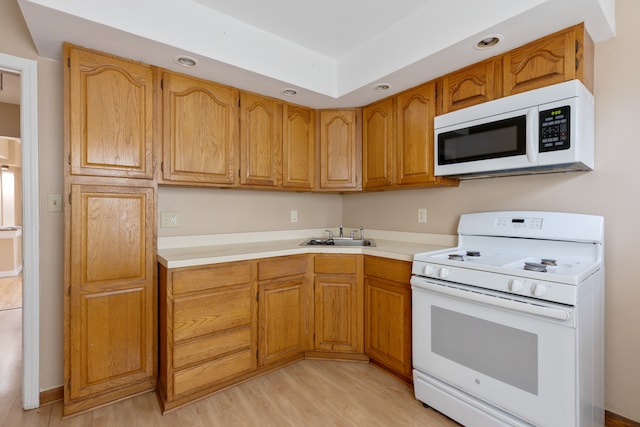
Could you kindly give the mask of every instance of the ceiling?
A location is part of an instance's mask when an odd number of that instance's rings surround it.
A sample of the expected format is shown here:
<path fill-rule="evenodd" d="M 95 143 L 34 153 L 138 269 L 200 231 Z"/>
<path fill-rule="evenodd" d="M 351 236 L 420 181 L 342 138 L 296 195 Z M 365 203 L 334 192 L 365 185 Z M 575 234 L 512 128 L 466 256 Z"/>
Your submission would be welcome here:
<path fill-rule="evenodd" d="M 17 0 L 38 52 L 43 57 L 60 59 L 64 41 L 110 53 L 314 108 L 362 106 L 470 64 L 506 51 L 558 30 L 584 21 L 595 43 L 615 36 L 615 0 L 349 0 L 328 0 L 309 2 L 298 0 L 112 0 Z M 474 47 L 478 41 L 491 35 L 499 35 L 501 42 L 491 49 L 481 50 Z M 183 68 L 174 61 L 181 54 L 197 60 L 197 67 Z M 391 88 L 384 93 L 371 90 L 376 83 L 387 83 Z M 286 97 L 280 92 L 285 88 L 293 88 L 299 93 L 294 97 Z"/>

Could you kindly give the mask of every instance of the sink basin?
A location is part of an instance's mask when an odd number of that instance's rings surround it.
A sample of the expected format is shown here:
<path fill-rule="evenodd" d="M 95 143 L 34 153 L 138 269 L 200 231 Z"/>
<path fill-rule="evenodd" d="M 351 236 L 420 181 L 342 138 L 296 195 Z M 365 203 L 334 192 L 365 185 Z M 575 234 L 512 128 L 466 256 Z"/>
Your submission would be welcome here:
<path fill-rule="evenodd" d="M 376 246 L 375 240 L 371 239 L 364 239 L 338 238 L 329 239 L 325 238 L 312 238 L 304 241 L 300 246 Z"/>

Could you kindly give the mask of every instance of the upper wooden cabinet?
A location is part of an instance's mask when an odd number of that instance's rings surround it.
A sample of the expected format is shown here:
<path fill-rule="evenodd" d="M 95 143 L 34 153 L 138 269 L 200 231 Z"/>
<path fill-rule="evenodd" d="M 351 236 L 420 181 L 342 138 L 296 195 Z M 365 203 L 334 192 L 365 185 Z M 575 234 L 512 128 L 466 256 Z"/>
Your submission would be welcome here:
<path fill-rule="evenodd" d="M 397 152 L 397 181 L 398 185 L 425 184 L 431 183 L 436 180 L 433 173 L 433 141 L 434 135 L 433 122 L 436 112 L 436 87 L 435 82 L 430 82 L 397 95 Z"/>
<path fill-rule="evenodd" d="M 168 182 L 230 186 L 235 183 L 235 155 L 238 144 L 238 91 L 233 88 L 165 71 L 162 75 L 162 133 L 163 137 L 162 180 Z"/>
<path fill-rule="evenodd" d="M 500 58 L 493 58 L 472 65 L 446 75 L 442 77 L 442 103 L 439 113 L 445 113 L 489 101 L 502 96 L 502 62 Z"/>
<path fill-rule="evenodd" d="M 574 79 L 580 79 L 586 87 L 593 91 L 593 43 L 582 23 L 575 26 L 550 35 L 508 52 L 503 55 L 503 78 L 504 96 L 510 95 Z"/>
<path fill-rule="evenodd" d="M 312 191 L 315 185 L 315 158 L 316 154 L 315 111 L 311 109 L 287 104 L 283 104 L 283 149 L 282 185 L 284 189 Z"/>
<path fill-rule="evenodd" d="M 317 164 L 318 168 L 319 180 L 316 190 L 321 191 L 357 191 L 361 189 L 361 133 L 358 118 L 361 114 L 361 109 L 341 109 L 339 110 L 320 110 L 319 115 L 319 149 L 320 153 Z"/>
<path fill-rule="evenodd" d="M 395 119 L 395 98 L 388 98 L 363 108 L 363 119 L 362 172 L 364 189 L 380 188 L 395 185 L 396 177 L 396 161 L 395 151 L 396 145 L 395 136 L 396 132 Z"/>
<path fill-rule="evenodd" d="M 240 157 L 239 161 L 240 179 L 240 185 L 253 185 L 275 187 L 281 186 L 282 169 L 282 104 L 274 99 L 248 93 L 242 92 L 240 96 Z"/>
<path fill-rule="evenodd" d="M 67 155 L 71 174 L 79 175 L 152 179 L 154 174 L 153 167 L 153 74 L 151 66 L 83 49 L 77 49 L 65 43 L 65 53 L 69 73 L 65 73 L 67 89 L 66 115 L 68 122 L 68 136 L 69 142 Z"/>

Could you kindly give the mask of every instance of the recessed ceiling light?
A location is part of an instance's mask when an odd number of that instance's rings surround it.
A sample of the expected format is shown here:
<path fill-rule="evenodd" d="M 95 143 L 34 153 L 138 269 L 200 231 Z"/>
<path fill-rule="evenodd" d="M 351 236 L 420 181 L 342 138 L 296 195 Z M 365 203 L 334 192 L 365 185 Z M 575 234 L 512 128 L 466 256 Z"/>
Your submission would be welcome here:
<path fill-rule="evenodd" d="M 372 87 L 373 92 L 374 91 L 385 91 L 389 89 L 390 89 L 391 85 L 387 83 L 379 83 Z"/>
<path fill-rule="evenodd" d="M 502 39 L 502 35 L 496 34 L 492 34 L 484 37 L 474 45 L 474 48 L 480 50 L 488 49 L 493 47 L 500 43 Z"/>
<path fill-rule="evenodd" d="M 285 96 L 296 96 L 298 92 L 297 91 L 296 89 L 290 88 L 286 88 L 281 91 L 281 93 Z"/>
<path fill-rule="evenodd" d="M 191 57 L 182 55 L 177 55 L 174 60 L 177 64 L 181 66 L 189 68 L 194 67 L 198 65 L 198 61 L 195 59 Z"/>

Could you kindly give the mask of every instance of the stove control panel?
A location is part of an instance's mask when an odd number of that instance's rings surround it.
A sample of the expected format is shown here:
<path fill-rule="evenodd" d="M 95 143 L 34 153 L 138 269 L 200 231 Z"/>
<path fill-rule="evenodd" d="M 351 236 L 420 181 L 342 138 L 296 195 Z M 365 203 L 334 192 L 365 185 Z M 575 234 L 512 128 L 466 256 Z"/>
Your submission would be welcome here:
<path fill-rule="evenodd" d="M 523 297 L 534 298 L 571 305 L 575 305 L 577 298 L 575 285 L 559 283 L 526 277 L 515 276 L 507 274 L 497 273 L 437 264 L 428 262 L 419 261 L 414 263 L 412 271 L 414 275 L 430 279 L 446 281 L 453 284 L 458 283 L 498 291 Z"/>
<path fill-rule="evenodd" d="M 507 228 L 512 229 L 519 229 L 523 228 L 528 229 L 541 229 L 543 220 L 540 218 L 516 217 L 500 217 L 496 219 L 496 228 L 501 229 Z"/>

